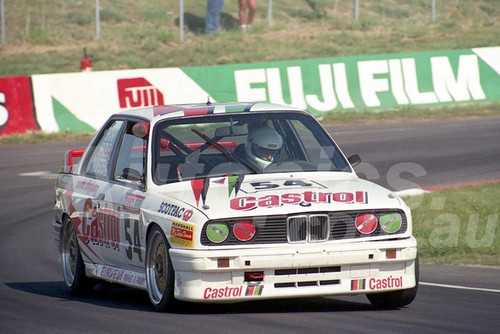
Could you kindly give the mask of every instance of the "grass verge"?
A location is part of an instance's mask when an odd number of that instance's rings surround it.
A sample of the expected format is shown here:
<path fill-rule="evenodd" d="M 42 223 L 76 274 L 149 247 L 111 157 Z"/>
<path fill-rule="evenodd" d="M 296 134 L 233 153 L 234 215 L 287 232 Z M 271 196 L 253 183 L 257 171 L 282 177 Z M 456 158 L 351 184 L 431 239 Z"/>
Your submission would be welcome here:
<path fill-rule="evenodd" d="M 420 196 L 405 199 L 412 208 L 413 222 L 413 232 L 418 241 L 418 251 L 422 262 L 476 265 L 487 265 L 500 266 L 499 252 L 500 248 L 500 229 L 498 225 L 500 209 L 500 183 L 477 186 L 468 186 L 437 191 Z"/>
<path fill-rule="evenodd" d="M 238 12 L 238 1 L 225 1 L 224 10 L 221 16 L 221 32 L 210 35 L 204 34 L 206 0 L 184 1 L 184 41 L 180 41 L 179 0 L 100 0 L 100 33 L 97 39 L 93 2 L 77 0 L 57 0 L 45 1 L 19 0 L 5 2 L 6 20 L 6 42 L 0 46 L 0 76 L 74 72 L 78 71 L 83 48 L 86 48 L 96 71 L 147 68 L 175 67 L 260 62 L 375 54 L 408 53 L 426 51 L 465 49 L 498 45 L 500 2 L 496 0 L 470 0 L 438 1 L 435 20 L 431 20 L 431 2 L 422 0 L 393 0 L 359 1 L 359 19 L 353 19 L 354 10 L 353 1 L 310 0 L 276 1 L 272 3 L 272 25 L 268 18 L 268 1 L 260 1 L 252 30 L 244 34 L 239 27 Z"/>
<path fill-rule="evenodd" d="M 13 134 L 4 136 L 0 136 L 0 145 L 3 144 L 7 145 L 12 144 L 33 144 L 46 142 L 53 141 L 63 140 L 78 139 L 86 139 L 90 140 L 94 133 L 76 132 L 58 132 L 46 133 L 38 131 L 30 131 L 20 134 Z"/>

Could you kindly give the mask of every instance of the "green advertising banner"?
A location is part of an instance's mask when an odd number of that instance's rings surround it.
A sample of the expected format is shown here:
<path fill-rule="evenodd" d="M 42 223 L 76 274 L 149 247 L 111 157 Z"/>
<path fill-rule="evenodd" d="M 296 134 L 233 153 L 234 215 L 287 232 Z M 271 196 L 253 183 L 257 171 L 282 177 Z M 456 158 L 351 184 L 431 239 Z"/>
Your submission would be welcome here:
<path fill-rule="evenodd" d="M 166 104 L 201 103 L 206 102 L 208 96 L 214 102 L 264 102 L 289 105 L 307 110 L 317 116 L 330 111 L 349 112 L 366 110 L 377 111 L 415 107 L 435 107 L 467 103 L 500 102 L 500 46 L 465 50 L 312 59 L 289 61 L 176 68 L 166 68 L 45 74 L 31 76 L 30 85 L 21 85 L 22 89 L 12 90 L 12 78 L 0 78 L 0 111 L 0 131 L 13 131 L 10 125 L 25 124 L 26 114 L 16 116 L 16 105 L 27 105 L 25 96 L 33 97 L 33 105 L 27 111 L 42 131 L 93 131 L 99 128 L 109 116 L 121 110 Z"/>
<path fill-rule="evenodd" d="M 421 106 L 425 107 L 470 102 L 483 102 L 500 101 L 500 47 L 465 50 L 352 57 L 326 58 L 291 61 L 194 67 L 180 68 L 188 75 L 216 101 L 225 101 L 266 102 L 291 105 L 308 110 L 314 114 L 319 114 L 330 111 L 379 110 Z"/>

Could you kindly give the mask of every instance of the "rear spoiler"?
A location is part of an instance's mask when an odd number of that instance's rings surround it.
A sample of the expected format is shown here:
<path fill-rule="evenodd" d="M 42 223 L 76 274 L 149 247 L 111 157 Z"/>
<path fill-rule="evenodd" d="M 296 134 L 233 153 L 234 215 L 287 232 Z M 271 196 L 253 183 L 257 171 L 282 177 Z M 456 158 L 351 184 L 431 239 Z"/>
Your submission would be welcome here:
<path fill-rule="evenodd" d="M 64 159 L 64 163 L 60 170 L 61 173 L 68 173 L 68 174 L 72 173 L 73 167 L 77 165 L 73 162 L 75 158 L 80 158 L 84 155 L 85 149 L 76 149 L 74 150 L 67 150 L 65 153 Z"/>

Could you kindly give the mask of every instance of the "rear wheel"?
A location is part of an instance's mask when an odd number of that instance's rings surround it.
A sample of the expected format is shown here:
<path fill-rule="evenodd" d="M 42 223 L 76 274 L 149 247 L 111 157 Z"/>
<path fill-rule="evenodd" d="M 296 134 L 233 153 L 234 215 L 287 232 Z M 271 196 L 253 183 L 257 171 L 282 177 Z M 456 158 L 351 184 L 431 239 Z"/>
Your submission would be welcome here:
<path fill-rule="evenodd" d="M 146 261 L 146 277 L 148 294 L 155 310 L 160 311 L 168 310 L 174 303 L 173 291 L 174 283 L 174 271 L 170 260 L 169 253 L 170 248 L 163 232 L 160 227 L 154 226 L 150 232 L 147 240 Z"/>
<path fill-rule="evenodd" d="M 419 278 L 419 261 L 417 256 L 415 263 L 415 279 L 416 283 L 415 287 L 408 289 L 388 292 L 372 294 L 368 294 L 366 295 L 368 299 L 374 307 L 385 308 L 393 308 L 402 307 L 410 304 L 415 298 L 418 290 Z"/>
<path fill-rule="evenodd" d="M 82 293 L 85 289 L 90 287 L 91 280 L 85 275 L 85 267 L 82 258 L 78 242 L 77 236 L 70 218 L 67 217 L 64 219 L 61 236 L 61 245 L 60 249 L 64 281 L 70 293 L 74 295 Z"/>

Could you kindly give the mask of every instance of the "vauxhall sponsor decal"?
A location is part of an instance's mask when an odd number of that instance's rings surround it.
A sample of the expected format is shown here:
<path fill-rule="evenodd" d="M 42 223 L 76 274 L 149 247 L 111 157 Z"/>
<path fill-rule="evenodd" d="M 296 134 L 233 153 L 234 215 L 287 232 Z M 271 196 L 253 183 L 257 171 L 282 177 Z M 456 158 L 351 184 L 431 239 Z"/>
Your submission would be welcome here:
<path fill-rule="evenodd" d="M 287 204 L 297 204 L 307 206 L 316 203 L 332 203 L 334 202 L 348 204 L 360 203 L 364 204 L 368 204 L 368 193 L 363 191 L 347 192 L 328 192 L 306 191 L 301 193 L 287 193 L 279 195 L 268 195 L 259 197 L 253 196 L 247 196 L 237 197 L 230 200 L 230 208 L 234 210 L 251 210 L 260 207 L 265 208 L 276 207 Z"/>

